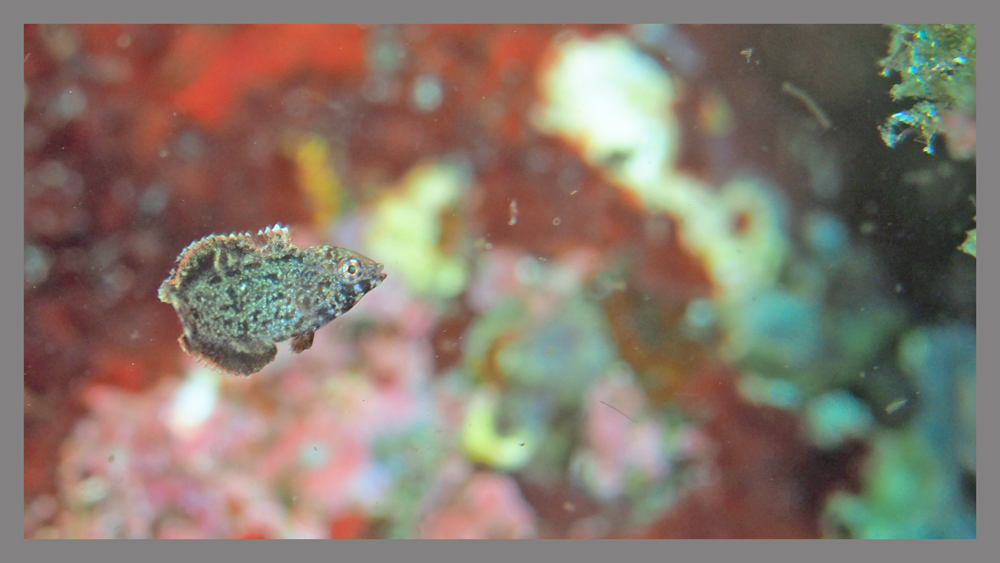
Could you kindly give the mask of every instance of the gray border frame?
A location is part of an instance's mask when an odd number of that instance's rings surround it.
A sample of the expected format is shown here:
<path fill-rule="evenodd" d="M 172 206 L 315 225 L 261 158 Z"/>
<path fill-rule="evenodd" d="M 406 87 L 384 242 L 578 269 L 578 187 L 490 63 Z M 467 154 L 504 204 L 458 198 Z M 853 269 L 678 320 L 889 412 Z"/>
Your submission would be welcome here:
<path fill-rule="evenodd" d="M 709 1 L 678 3 L 655 0 L 580 4 L 571 0 L 541 3 L 536 0 L 521 6 L 436 0 L 419 2 L 374 0 L 352 4 L 310 0 L 300 3 L 249 3 L 235 1 L 143 4 L 113 0 L 81 2 L 38 0 L 6 9 L 0 40 L 7 46 L 4 65 L 13 65 L 16 58 L 23 58 L 23 23 L 66 21 L 85 23 L 196 21 L 201 23 L 333 21 L 363 23 L 394 22 L 532 21 L 552 23 L 570 21 L 638 22 L 657 21 L 732 23 L 873 22 L 980 22 L 996 11 L 983 2 L 916 2 L 908 1 L 836 3 Z M 568 561 L 638 558 L 657 561 L 692 558 L 718 560 L 860 560 L 987 560 L 985 543 L 995 541 L 992 535 L 970 541 L 947 540 L 918 544 L 916 540 L 896 540 L 891 543 L 822 540 L 809 542 L 692 542 L 567 540 L 514 542 L 396 542 L 382 541 L 300 542 L 279 546 L 276 541 L 251 543 L 226 540 L 203 542 L 89 542 L 85 544 L 25 540 L 22 531 L 23 447 L 21 456 L 3 455 L 3 525 L 5 550 L 13 561 L 117 561 L 257 561 L 272 561 L 304 556 L 317 560 L 450 560 L 564 559 Z M 2 301 L 4 329 L 14 336 L 0 340 L 6 354 L 23 356 L 23 325 L 12 312 L 19 310 L 23 319 L 23 269 L 3 272 L 3 288 L 11 288 L 16 297 L 4 296 Z M 15 216 L 15 209 L 23 209 L 23 191 L 12 181 L 10 189 L 0 191 L 7 204 L 0 207 L 4 216 L 0 226 L 10 234 L 0 240 L 16 265 L 23 264 L 23 214 Z M 0 431 L 11 452 L 23 441 L 23 410 L 16 408 L 16 377 L 1 379 Z M 23 160 L 11 162 L 23 152 L 23 112 L 2 113 L 5 149 L 0 152 L 23 186 Z M 987 476 L 977 489 L 979 515 L 985 523 L 995 522 L 996 484 Z M 996 447 L 981 447 L 995 441 L 995 434 L 978 433 L 981 466 L 988 476 L 995 468 Z M 977 316 L 990 331 L 996 317 L 996 298 L 977 302 Z M 20 106 L 23 86 L 9 79 L 1 85 L 5 104 Z M 987 66 L 985 92 L 994 92 L 996 58 L 982 57 Z M 984 397 L 995 396 L 1000 383 L 995 376 L 977 381 Z M 977 196 L 977 206 L 991 208 L 1000 195 L 990 188 Z M 995 347 L 978 347 L 977 365 L 992 366 Z M 993 409 L 979 409 L 979 426 L 992 427 L 998 415 Z M 991 244 L 985 243 L 986 279 L 994 279 Z M 985 103 L 984 131 L 990 131 L 996 115 L 995 107 Z M 995 160 L 982 161 L 987 177 L 994 177 Z M 995 138 L 986 136 L 983 154 L 990 155 Z M 991 239 L 991 220 L 977 226 Z M 990 33 L 985 34 L 988 52 L 996 48 Z"/>

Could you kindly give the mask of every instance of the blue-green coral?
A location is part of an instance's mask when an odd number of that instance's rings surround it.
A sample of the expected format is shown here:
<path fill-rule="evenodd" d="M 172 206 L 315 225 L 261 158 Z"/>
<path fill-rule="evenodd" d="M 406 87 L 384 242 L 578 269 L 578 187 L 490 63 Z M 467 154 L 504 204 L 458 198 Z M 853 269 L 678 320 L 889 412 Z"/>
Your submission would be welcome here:
<path fill-rule="evenodd" d="M 865 489 L 859 496 L 837 491 L 825 506 L 825 517 L 827 522 L 846 531 L 850 537 L 861 539 L 890 538 L 938 538 L 965 537 L 954 533 L 948 518 L 955 512 L 953 502 L 944 484 L 946 479 L 935 452 L 919 434 L 911 430 L 906 432 L 892 431 L 879 431 L 873 438 L 871 455 L 863 470 Z"/>
<path fill-rule="evenodd" d="M 933 153 L 932 139 L 937 134 L 942 113 L 954 109 L 965 110 L 974 114 L 976 106 L 976 25 L 917 25 L 893 25 L 887 57 L 881 61 L 882 75 L 889 76 L 894 72 L 900 73 L 901 81 L 890 90 L 893 99 L 915 98 L 919 100 L 911 109 L 898 112 L 891 116 L 880 129 L 883 140 L 890 147 L 895 147 L 898 142 L 912 133 L 919 132 L 918 139 L 924 143 L 926 152 Z"/>

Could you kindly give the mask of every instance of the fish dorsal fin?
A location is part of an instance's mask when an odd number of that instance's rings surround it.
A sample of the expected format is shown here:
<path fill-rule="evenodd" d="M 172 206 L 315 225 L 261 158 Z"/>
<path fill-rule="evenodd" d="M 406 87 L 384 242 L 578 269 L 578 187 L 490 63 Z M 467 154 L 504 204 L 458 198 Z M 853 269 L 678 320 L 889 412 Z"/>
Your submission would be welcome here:
<path fill-rule="evenodd" d="M 276 224 L 259 230 L 255 235 L 251 235 L 255 243 L 263 250 L 279 251 L 286 250 L 293 247 L 289 229 L 277 222 Z"/>

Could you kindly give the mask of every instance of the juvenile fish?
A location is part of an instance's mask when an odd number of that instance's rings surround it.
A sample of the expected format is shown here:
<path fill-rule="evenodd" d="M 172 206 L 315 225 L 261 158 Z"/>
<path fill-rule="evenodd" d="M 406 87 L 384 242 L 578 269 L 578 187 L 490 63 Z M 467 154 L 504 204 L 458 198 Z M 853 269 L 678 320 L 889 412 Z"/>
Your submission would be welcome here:
<path fill-rule="evenodd" d="M 277 352 L 276 343 L 291 339 L 293 351 L 297 353 L 311 348 L 315 331 L 348 311 L 384 280 L 383 265 L 354 251 L 334 246 L 297 247 L 292 242 L 287 228 L 277 224 L 256 232 L 225 235 L 211 235 L 190 244 L 179 256 L 175 268 L 159 288 L 159 299 L 175 308 L 183 328 L 179 341 L 183 350 L 219 370 L 236 375 L 252 375 L 273 361 Z"/>

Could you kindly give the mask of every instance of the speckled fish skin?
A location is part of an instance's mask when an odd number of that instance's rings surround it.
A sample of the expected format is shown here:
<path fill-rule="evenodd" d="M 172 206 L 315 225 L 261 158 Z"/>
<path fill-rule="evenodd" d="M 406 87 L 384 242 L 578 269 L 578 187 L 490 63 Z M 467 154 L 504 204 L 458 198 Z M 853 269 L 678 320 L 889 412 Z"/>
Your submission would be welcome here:
<path fill-rule="evenodd" d="M 297 247 L 292 243 L 287 227 L 275 225 L 253 233 L 208 236 L 191 244 L 180 254 L 175 268 L 159 288 L 159 300 L 173 305 L 183 326 L 180 344 L 185 351 L 222 371 L 236 375 L 250 375 L 259 371 L 276 357 L 276 343 L 291 339 L 293 351 L 300 352 L 310 348 L 315 331 L 348 311 L 384 280 L 383 265 L 354 251 L 334 246 Z"/>

